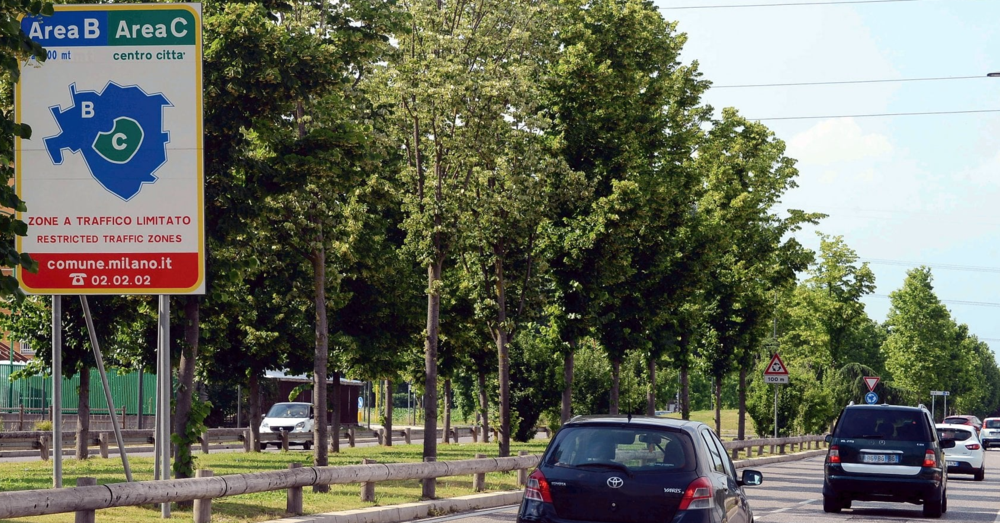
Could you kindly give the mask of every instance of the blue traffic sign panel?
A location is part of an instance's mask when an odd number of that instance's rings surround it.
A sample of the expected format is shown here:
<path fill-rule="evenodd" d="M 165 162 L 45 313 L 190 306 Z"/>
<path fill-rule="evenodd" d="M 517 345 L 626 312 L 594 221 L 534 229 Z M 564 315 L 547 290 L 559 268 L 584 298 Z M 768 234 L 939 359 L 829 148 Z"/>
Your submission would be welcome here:
<path fill-rule="evenodd" d="M 878 399 L 878 395 L 874 392 L 870 392 L 865 395 L 865 400 L 867 404 L 873 404 L 877 403 Z"/>

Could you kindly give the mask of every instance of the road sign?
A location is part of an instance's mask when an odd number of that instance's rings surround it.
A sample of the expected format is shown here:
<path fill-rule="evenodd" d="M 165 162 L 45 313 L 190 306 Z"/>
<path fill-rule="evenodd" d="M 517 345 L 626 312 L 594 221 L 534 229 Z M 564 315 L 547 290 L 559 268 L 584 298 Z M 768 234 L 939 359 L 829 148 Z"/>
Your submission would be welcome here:
<path fill-rule="evenodd" d="M 877 403 L 878 399 L 878 395 L 873 392 L 870 392 L 865 395 L 865 400 L 867 404 L 873 404 Z"/>
<path fill-rule="evenodd" d="M 22 18 L 20 28 L 48 50 L 43 63 L 33 58 L 20 65 L 20 79 L 15 88 L 15 118 L 32 127 L 32 140 L 15 139 L 16 191 L 29 210 L 16 214 L 28 224 L 28 236 L 17 238 L 17 250 L 31 255 L 41 265 L 36 275 L 18 268 L 17 276 L 24 292 L 40 294 L 202 294 L 205 288 L 204 235 L 201 5 L 189 4 L 56 5 L 54 15 Z"/>
<path fill-rule="evenodd" d="M 777 353 L 775 353 L 764 372 L 764 379 L 765 383 L 781 384 L 785 384 L 789 383 L 789 377 L 787 368 Z"/>
<path fill-rule="evenodd" d="M 873 393 L 875 388 L 881 379 L 878 377 L 873 377 L 865 376 L 863 379 L 869 391 Z"/>
<path fill-rule="evenodd" d="M 948 396 L 950 395 L 949 391 L 931 391 L 931 395 L 934 396 Z"/>

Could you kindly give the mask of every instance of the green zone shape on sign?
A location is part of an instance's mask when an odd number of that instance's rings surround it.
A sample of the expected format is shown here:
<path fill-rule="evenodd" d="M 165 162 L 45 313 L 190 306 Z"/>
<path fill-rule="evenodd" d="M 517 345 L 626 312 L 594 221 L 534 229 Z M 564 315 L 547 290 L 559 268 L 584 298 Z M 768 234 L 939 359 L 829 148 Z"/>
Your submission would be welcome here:
<path fill-rule="evenodd" d="M 126 117 L 119 117 L 114 120 L 114 128 L 109 132 L 99 132 L 93 144 L 94 150 L 108 161 L 117 164 L 127 163 L 139 149 L 144 136 L 142 128 L 136 120 Z"/>

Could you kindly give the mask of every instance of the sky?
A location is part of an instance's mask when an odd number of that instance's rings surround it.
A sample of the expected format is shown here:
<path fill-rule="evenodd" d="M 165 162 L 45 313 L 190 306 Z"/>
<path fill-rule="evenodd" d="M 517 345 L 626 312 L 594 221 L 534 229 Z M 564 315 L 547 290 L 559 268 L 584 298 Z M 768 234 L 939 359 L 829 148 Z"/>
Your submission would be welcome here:
<path fill-rule="evenodd" d="M 921 265 L 931 268 L 935 292 L 958 323 L 968 325 L 971 333 L 1000 352 L 1000 78 L 986 78 L 987 73 L 1000 71 L 1000 0 L 683 0 L 653 0 L 667 20 L 673 20 L 688 37 L 681 61 L 695 62 L 713 86 L 703 100 L 718 110 L 735 106 L 743 116 L 763 121 L 787 146 L 787 155 L 798 160 L 798 187 L 788 192 L 779 207 L 829 214 L 819 225 L 795 235 L 805 245 L 818 251 L 817 232 L 840 237 L 875 271 L 876 293 L 863 299 L 869 316 L 883 323 L 890 308 L 889 294 L 902 286 L 908 270 Z M 728 87 L 746 85 L 912 79 L 974 77 L 976 78 L 802 86 Z M 865 117 L 861 114 L 988 111 L 979 113 Z M 823 118 L 774 120 L 778 118 L 823 116 Z M 781 3 L 770 7 L 731 7 Z"/>

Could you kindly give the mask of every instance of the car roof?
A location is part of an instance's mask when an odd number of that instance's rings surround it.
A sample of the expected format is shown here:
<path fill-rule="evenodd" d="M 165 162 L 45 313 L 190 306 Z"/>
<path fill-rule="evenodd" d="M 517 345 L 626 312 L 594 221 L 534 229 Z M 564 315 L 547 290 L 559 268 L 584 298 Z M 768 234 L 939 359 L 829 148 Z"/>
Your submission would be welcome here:
<path fill-rule="evenodd" d="M 634 424 L 639 425 L 672 428 L 682 428 L 691 431 L 697 430 L 701 427 L 708 427 L 702 422 L 670 418 L 647 416 L 617 415 L 581 415 L 570 419 L 564 426 L 570 425 L 579 426 L 606 424 Z"/>
<path fill-rule="evenodd" d="M 903 410 L 922 411 L 927 411 L 926 407 L 922 406 L 897 405 L 887 404 L 875 404 L 871 405 L 865 404 L 855 404 L 846 406 L 845 409 L 870 409 L 874 410 L 885 409 Z"/>

